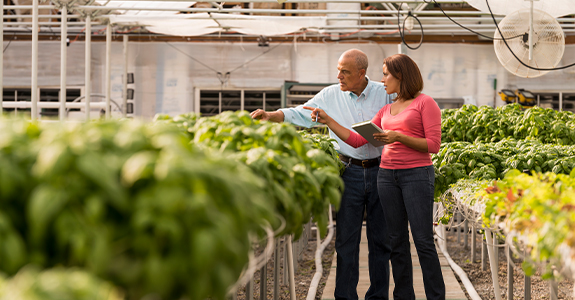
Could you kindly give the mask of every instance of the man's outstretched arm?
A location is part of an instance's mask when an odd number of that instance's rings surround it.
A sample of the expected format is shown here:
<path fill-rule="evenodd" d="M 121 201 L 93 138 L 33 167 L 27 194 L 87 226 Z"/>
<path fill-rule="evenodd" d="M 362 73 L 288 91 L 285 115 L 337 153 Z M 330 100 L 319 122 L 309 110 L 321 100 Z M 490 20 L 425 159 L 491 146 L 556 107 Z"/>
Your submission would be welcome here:
<path fill-rule="evenodd" d="M 262 109 L 258 109 L 250 113 L 250 116 L 254 119 L 258 119 L 263 121 L 282 122 L 284 121 L 284 113 L 281 111 L 266 112 Z"/>

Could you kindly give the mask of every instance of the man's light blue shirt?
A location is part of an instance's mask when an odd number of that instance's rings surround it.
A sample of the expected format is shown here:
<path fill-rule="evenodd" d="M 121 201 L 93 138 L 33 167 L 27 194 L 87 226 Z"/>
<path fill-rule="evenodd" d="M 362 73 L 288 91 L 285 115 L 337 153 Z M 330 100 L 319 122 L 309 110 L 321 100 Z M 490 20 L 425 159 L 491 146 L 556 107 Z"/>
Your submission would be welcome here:
<path fill-rule="evenodd" d="M 359 97 L 350 91 L 342 91 L 338 84 L 332 85 L 323 89 L 311 99 L 303 105 L 293 108 L 280 109 L 284 114 L 284 122 L 288 122 L 295 125 L 309 128 L 320 124 L 311 120 L 311 111 L 301 108 L 305 106 L 318 107 L 322 109 L 339 124 L 351 130 L 352 123 L 353 124 L 372 119 L 384 105 L 391 103 L 392 96 L 388 95 L 383 84 L 377 82 L 371 81 L 366 77 L 368 84 Z M 336 139 L 340 149 L 337 151 L 342 154 L 353 158 L 363 160 L 381 157 L 383 147 L 375 147 L 368 143 L 358 148 L 354 148 L 347 144 L 334 134 L 332 130 L 329 130 L 330 137 Z"/>

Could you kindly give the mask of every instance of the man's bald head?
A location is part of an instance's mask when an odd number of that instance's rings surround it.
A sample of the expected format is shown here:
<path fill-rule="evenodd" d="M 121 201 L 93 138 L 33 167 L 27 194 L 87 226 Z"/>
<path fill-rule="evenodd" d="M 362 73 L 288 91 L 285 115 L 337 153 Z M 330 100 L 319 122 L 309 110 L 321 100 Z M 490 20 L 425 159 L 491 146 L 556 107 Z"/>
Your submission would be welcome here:
<path fill-rule="evenodd" d="M 341 55 L 340 60 L 344 58 L 350 58 L 354 60 L 357 68 L 360 70 L 362 69 L 367 71 L 368 65 L 368 59 L 366 54 L 362 51 L 358 49 L 351 49 L 346 51 Z"/>
<path fill-rule="evenodd" d="M 366 71 L 368 66 L 368 62 L 366 54 L 360 50 L 356 49 L 351 49 L 343 53 L 339 59 L 338 64 L 338 78 L 340 89 L 343 91 L 349 91 L 354 93 L 359 96 L 364 90 L 368 83 L 366 76 Z"/>

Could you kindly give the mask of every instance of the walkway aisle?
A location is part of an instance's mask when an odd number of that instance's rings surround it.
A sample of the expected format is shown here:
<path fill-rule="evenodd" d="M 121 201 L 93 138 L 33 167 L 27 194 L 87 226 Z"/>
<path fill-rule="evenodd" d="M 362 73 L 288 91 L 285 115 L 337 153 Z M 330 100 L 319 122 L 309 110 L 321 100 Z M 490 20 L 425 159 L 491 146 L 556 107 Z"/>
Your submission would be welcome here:
<path fill-rule="evenodd" d="M 446 296 L 446 300 L 466 300 L 467 298 L 461 288 L 451 268 L 439 249 L 437 248 L 447 291 Z M 367 239 L 365 233 L 365 225 L 362 231 L 362 240 L 360 246 L 360 277 L 358 287 L 358 295 L 360 300 L 362 300 L 369 286 L 368 263 L 368 254 Z M 412 241 L 411 250 L 414 273 L 414 288 L 417 300 L 422 300 L 426 299 L 424 289 L 421 268 L 415 247 Z M 334 252 L 332 267 L 325 287 L 322 295 L 322 299 L 333 300 L 334 298 L 335 283 L 336 257 Z M 392 293 L 394 287 L 393 276 L 390 277 L 390 294 L 389 299 L 393 299 Z"/>

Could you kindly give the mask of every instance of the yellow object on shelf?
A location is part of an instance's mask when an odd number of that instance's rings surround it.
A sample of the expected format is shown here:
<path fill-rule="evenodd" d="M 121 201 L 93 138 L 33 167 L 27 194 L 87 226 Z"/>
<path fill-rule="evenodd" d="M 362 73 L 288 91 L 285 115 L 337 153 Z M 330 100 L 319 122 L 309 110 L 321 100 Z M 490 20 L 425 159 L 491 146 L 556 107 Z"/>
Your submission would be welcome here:
<path fill-rule="evenodd" d="M 499 92 L 498 93 L 502 100 L 503 101 L 506 103 L 515 103 L 517 98 L 516 94 L 511 90 L 507 89 L 504 89 Z"/>
<path fill-rule="evenodd" d="M 530 92 L 523 89 L 518 89 L 516 92 L 516 93 L 518 97 L 518 101 L 521 105 L 526 106 L 534 106 L 536 103 L 536 99 L 534 95 Z"/>

